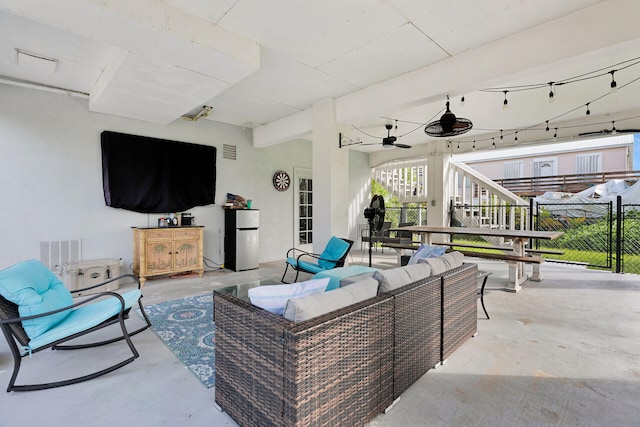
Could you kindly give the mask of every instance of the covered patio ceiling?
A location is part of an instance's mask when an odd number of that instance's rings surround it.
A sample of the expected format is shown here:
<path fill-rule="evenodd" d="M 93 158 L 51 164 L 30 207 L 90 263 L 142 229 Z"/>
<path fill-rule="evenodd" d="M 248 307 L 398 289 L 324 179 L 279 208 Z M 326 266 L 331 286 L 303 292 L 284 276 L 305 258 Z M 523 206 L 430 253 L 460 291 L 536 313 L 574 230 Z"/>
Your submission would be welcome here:
<path fill-rule="evenodd" d="M 391 123 L 399 142 L 414 147 L 407 150 L 393 149 L 377 155 L 391 158 L 419 156 L 432 151 L 486 149 L 544 142 L 585 137 L 584 133 L 640 128 L 640 25 L 640 2 L 632 0 L 496 0 L 488 1 L 456 0 L 432 2 L 417 0 L 220 0 L 214 1 L 192 0 L 61 0 L 54 2 L 3 0 L 0 4 L 0 82 L 63 92 L 88 98 L 91 111 L 163 124 L 197 113 L 204 105 L 213 107 L 206 119 L 253 129 L 254 147 L 264 147 L 311 137 L 313 104 L 335 98 L 338 127 L 348 140 L 363 142 L 348 149 L 382 153 L 382 137 L 386 136 L 385 124 Z M 448 95 L 455 115 L 472 120 L 474 129 L 458 137 L 436 138 L 425 135 L 424 125 L 442 115 Z M 616 80 L 617 91 L 610 91 L 611 81 Z M 549 92 L 553 90 L 555 102 L 549 103 Z"/>

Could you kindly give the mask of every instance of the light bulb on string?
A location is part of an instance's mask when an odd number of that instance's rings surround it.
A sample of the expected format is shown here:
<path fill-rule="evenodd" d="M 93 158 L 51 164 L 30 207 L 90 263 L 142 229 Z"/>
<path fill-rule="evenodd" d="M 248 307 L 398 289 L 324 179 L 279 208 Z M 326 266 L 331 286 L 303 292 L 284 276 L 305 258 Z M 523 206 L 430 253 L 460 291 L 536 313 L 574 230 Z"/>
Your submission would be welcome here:
<path fill-rule="evenodd" d="M 548 95 L 549 102 L 552 103 L 555 101 L 554 85 L 554 81 L 549 83 L 550 91 Z"/>
<path fill-rule="evenodd" d="M 495 149 L 496 149 L 496 145 L 494 140 L 492 143 L 492 148 Z"/>
<path fill-rule="evenodd" d="M 472 151 L 475 151 L 476 150 L 476 146 L 475 141 L 474 139 L 473 144 Z"/>
<path fill-rule="evenodd" d="M 547 119 L 546 124 L 546 131 L 548 132 L 550 130 L 549 126 L 549 122 Z"/>
<path fill-rule="evenodd" d="M 617 132 L 615 125 L 615 121 L 612 121 L 612 135 L 615 135 Z"/>
<path fill-rule="evenodd" d="M 586 106 L 587 110 L 586 111 L 586 115 L 590 115 L 591 113 L 589 107 L 590 103 L 587 103 Z"/>
<path fill-rule="evenodd" d="M 515 134 L 515 141 L 518 141 L 518 131 L 516 131 Z"/>
<path fill-rule="evenodd" d="M 508 104 L 507 95 L 508 91 L 507 90 L 503 90 L 504 94 L 503 109 L 508 109 Z"/>
<path fill-rule="evenodd" d="M 396 118 L 395 123 L 395 129 L 397 132 L 398 126 L 398 121 Z"/>
<path fill-rule="evenodd" d="M 460 106 L 463 107 L 464 107 L 465 103 L 465 99 L 464 94 L 461 98 L 460 102 Z"/>
<path fill-rule="evenodd" d="M 460 150 L 460 143 L 458 140 L 457 149 Z"/>
<path fill-rule="evenodd" d="M 617 82 L 615 81 L 614 74 L 617 70 L 611 70 L 609 73 L 611 74 L 612 82 L 611 80 L 610 86 L 611 92 L 615 92 L 617 89 Z"/>
<path fill-rule="evenodd" d="M 502 142 L 503 138 L 503 131 L 501 128 L 500 133 L 500 139 Z"/>
<path fill-rule="evenodd" d="M 557 133 L 558 129 L 557 127 L 553 129 L 555 130 L 553 137 L 555 141 L 556 137 L 557 139 Z"/>

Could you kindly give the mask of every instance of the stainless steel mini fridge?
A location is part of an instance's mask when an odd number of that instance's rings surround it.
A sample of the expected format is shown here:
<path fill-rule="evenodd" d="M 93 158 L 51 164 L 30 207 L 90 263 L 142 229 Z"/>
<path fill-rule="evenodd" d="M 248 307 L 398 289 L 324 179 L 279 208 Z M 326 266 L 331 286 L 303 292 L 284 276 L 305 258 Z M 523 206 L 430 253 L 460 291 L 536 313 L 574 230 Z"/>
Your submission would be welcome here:
<path fill-rule="evenodd" d="M 225 239 L 224 243 L 225 255 L 225 268 L 238 271 L 257 269 L 259 264 L 259 210 L 255 209 L 229 209 L 225 211 Z"/>

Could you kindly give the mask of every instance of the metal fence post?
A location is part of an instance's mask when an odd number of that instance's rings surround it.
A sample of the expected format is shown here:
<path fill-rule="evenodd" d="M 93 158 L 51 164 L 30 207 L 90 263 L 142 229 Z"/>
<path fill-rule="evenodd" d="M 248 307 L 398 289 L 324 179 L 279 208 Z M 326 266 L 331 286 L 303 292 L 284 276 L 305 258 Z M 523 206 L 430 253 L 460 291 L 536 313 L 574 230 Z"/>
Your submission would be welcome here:
<path fill-rule="evenodd" d="M 451 227 L 455 226 L 453 225 L 454 209 L 454 200 L 452 199 L 450 199 L 449 208 L 449 226 Z"/>
<path fill-rule="evenodd" d="M 534 221 L 533 223 L 534 211 L 533 209 L 534 205 L 534 199 L 532 196 L 529 200 L 529 213 L 528 217 L 529 221 L 529 230 L 532 231 L 534 230 Z M 534 249 L 533 246 L 533 241 L 531 238 L 529 241 L 529 248 Z"/>
<path fill-rule="evenodd" d="M 621 265 L 622 251 L 622 225 L 623 217 L 622 202 L 622 198 L 619 194 L 616 198 L 616 264 L 615 273 L 622 273 Z"/>

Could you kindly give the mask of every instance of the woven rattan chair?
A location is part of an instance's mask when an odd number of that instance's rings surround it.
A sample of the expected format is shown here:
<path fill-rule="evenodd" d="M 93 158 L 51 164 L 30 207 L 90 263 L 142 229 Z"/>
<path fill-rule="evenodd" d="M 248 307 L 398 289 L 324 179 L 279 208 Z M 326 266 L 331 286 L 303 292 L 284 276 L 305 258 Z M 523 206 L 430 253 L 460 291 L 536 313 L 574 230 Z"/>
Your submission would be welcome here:
<path fill-rule="evenodd" d="M 84 289 L 80 289 L 73 292 L 83 292 L 128 277 L 137 281 L 139 288 L 121 293 L 109 291 L 101 292 L 74 303 L 71 294 L 55 275 L 46 266 L 35 260 L 29 260 L 0 271 L 0 326 L 14 358 L 14 368 L 6 392 L 39 390 L 69 385 L 95 378 L 115 370 L 134 361 L 139 355 L 132 342 L 130 337 L 148 328 L 151 324 L 141 303 L 140 281 L 133 275 L 123 275 Z M 22 358 L 49 348 L 55 350 L 72 350 L 100 346 L 120 341 L 125 340 L 131 352 L 131 356 L 115 364 L 91 373 L 60 381 L 18 385 L 15 384 L 21 365 Z M 64 344 L 75 338 L 86 335 L 114 324 L 119 324 L 121 334 L 111 339 L 79 344 Z M 146 324 L 133 332 L 127 330 L 125 323 L 131 308 L 137 302 Z"/>
<path fill-rule="evenodd" d="M 300 271 L 312 274 L 344 266 L 346 258 L 353 244 L 353 241 L 333 236 L 329 241 L 321 254 L 316 254 L 304 251 L 297 248 L 290 248 L 287 253 L 286 267 L 281 280 L 284 283 L 288 283 L 284 281 L 287 271 L 290 265 L 296 272 L 294 282 L 297 281 L 298 277 Z"/>

